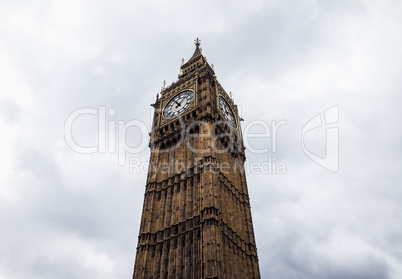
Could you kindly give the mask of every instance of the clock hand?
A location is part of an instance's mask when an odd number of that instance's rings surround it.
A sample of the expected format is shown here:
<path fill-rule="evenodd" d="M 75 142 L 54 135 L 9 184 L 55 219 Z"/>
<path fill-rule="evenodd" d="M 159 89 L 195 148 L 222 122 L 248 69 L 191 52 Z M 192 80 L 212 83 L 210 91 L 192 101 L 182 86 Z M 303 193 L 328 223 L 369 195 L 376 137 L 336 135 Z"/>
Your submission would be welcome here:
<path fill-rule="evenodd" d="M 183 105 L 183 101 L 187 101 L 185 100 L 187 99 L 183 98 L 178 102 L 181 102 L 177 105 L 182 106 Z"/>
<path fill-rule="evenodd" d="M 173 101 L 176 103 L 176 107 L 175 108 L 181 107 L 183 105 L 181 103 L 182 101 L 179 102 L 175 100 Z"/>
<path fill-rule="evenodd" d="M 180 106 L 182 105 L 178 102 L 179 101 L 174 100 L 173 99 L 174 103 L 176 103 L 177 106 L 175 107 Z"/>
<path fill-rule="evenodd" d="M 226 110 L 226 114 L 227 118 L 231 120 L 232 118 L 232 116 L 229 110 Z"/>

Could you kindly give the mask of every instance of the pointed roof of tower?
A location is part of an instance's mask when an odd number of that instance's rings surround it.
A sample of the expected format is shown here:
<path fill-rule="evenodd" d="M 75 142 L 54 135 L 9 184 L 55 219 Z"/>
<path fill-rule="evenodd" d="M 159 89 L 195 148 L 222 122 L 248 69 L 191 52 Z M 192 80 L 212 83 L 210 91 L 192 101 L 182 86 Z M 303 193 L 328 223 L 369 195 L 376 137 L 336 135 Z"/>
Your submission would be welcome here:
<path fill-rule="evenodd" d="M 201 50 L 202 51 L 200 47 L 200 45 L 201 39 L 200 41 L 197 37 L 195 41 L 196 48 L 193 55 L 192 56 L 189 61 L 194 59 L 194 60 L 200 56 L 202 55 L 202 54 Z"/>
<path fill-rule="evenodd" d="M 208 63 L 206 57 L 202 55 L 202 50 L 200 47 L 200 41 L 197 37 L 194 42 L 196 47 L 194 52 L 190 59 L 185 63 L 184 62 L 184 58 L 183 58 L 181 67 L 180 68 L 180 72 L 178 76 L 179 80 L 183 81 L 182 80 L 190 77 L 197 72 L 198 73 L 205 70 L 209 72 L 213 76 L 215 75 L 214 70 Z"/>
<path fill-rule="evenodd" d="M 200 47 L 200 42 L 202 41 L 198 39 L 200 38 L 196 38 L 196 41 L 195 39 L 194 43 L 196 47 L 196 48 L 191 58 L 184 64 L 183 64 L 182 68 L 185 67 L 190 64 L 194 61 L 200 59 L 198 58 L 202 56 L 202 49 Z"/>

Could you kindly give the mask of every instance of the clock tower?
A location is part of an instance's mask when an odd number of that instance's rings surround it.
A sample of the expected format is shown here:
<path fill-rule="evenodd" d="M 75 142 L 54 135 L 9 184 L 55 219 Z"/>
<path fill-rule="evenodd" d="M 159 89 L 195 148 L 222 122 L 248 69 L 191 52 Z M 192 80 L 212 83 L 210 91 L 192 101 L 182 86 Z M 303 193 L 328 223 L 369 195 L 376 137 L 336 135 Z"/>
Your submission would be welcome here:
<path fill-rule="evenodd" d="M 195 278 L 260 278 L 256 245 L 254 235 L 246 177 L 244 169 L 245 155 L 237 107 L 218 81 L 213 69 L 201 53 L 200 42 L 197 37 L 195 51 L 191 58 L 181 66 L 178 80 L 167 87 L 162 88 L 161 95 L 152 106 L 155 108 L 150 141 L 151 154 L 136 254 L 133 278 Z"/>

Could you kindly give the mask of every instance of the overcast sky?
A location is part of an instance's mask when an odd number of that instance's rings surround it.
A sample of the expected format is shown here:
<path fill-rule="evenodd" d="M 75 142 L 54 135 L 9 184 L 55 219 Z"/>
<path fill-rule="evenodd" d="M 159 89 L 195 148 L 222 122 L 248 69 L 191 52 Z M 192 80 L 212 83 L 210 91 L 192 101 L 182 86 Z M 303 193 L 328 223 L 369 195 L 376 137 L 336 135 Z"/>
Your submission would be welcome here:
<path fill-rule="evenodd" d="M 152 104 L 164 80 L 170 83 L 176 80 L 182 58 L 189 59 L 194 51 L 194 39 L 199 36 L 203 53 L 214 67 L 217 77 L 227 92 L 231 91 L 244 119 L 243 128 L 258 120 L 268 124 L 287 121 L 277 129 L 276 144 L 269 138 L 251 139 L 250 147 L 270 149 L 260 155 L 247 149 L 247 164 L 271 162 L 271 172 L 264 173 L 249 172 L 247 178 L 262 278 L 300 279 L 353 278 L 401 278 L 402 270 L 402 137 L 401 120 L 402 88 L 402 2 L 394 0 L 372 1 L 190 1 L 0 1 L 0 279 L 83 279 L 131 278 L 132 274 L 146 178 L 146 173 L 130 173 L 130 165 L 119 166 L 117 152 L 82 154 L 75 152 L 66 143 L 64 130 L 67 117 L 79 108 L 113 108 L 117 114 L 106 118 L 112 122 L 138 120 L 149 126 Z M 96 116 L 87 115 L 76 119 L 72 128 L 74 140 L 82 146 L 92 146 L 98 144 L 98 120 Z M 305 153 L 325 157 L 326 140 L 335 156 L 328 158 L 337 166 L 339 156 L 339 171 L 331 171 L 311 160 Z M 332 132 L 339 132 L 339 146 L 327 129 L 324 111 L 336 106 L 340 121 L 331 124 Z M 302 128 L 318 114 L 324 125 L 306 133 L 302 147 Z M 141 130 L 133 126 L 127 132 L 127 143 L 133 146 L 140 144 Z M 145 164 L 149 159 L 149 149 L 126 156 Z M 277 173 L 274 164 L 285 166 L 285 173 Z M 262 126 L 254 126 L 251 131 L 263 133 Z"/>

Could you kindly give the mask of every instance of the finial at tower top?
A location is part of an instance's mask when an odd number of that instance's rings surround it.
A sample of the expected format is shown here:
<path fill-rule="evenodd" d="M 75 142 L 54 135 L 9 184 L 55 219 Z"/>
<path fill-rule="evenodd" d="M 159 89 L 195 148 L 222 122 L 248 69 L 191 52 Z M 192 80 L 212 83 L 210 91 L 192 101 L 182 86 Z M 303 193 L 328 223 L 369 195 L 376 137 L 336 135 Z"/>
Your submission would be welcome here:
<path fill-rule="evenodd" d="M 197 48 L 200 46 L 201 39 L 200 41 L 198 37 L 197 37 L 195 41 L 195 44 Z"/>

